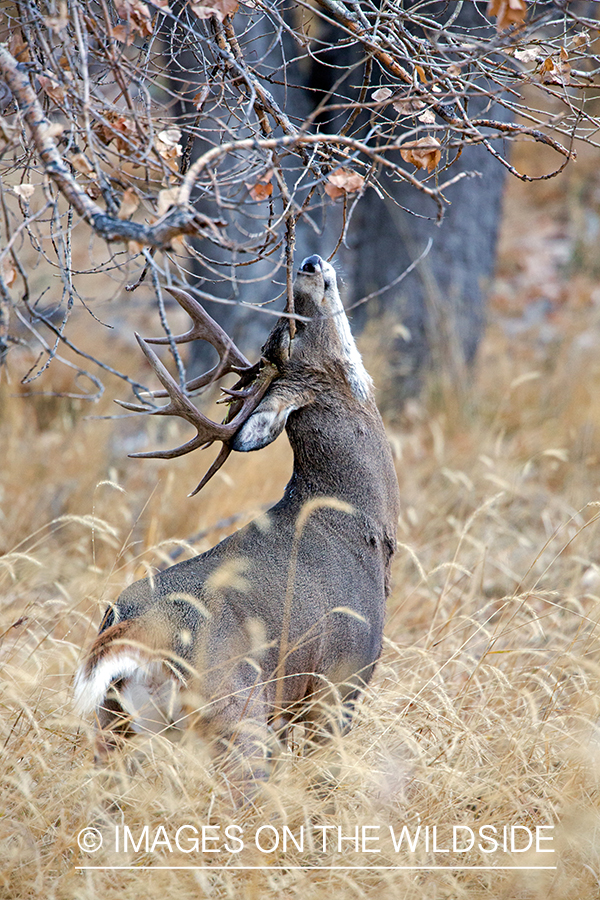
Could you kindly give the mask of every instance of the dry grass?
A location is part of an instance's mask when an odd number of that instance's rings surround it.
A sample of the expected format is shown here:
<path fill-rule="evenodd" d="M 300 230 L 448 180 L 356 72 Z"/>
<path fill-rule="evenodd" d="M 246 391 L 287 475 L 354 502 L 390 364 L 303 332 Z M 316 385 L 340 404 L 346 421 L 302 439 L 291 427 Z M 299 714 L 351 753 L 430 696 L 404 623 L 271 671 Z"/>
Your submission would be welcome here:
<path fill-rule="evenodd" d="M 176 746 L 158 739 L 138 747 L 109 778 L 92 765 L 89 728 L 73 712 L 70 679 L 108 599 L 173 549 L 172 541 L 206 530 L 197 549 L 205 549 L 225 534 L 220 521 L 243 510 L 249 519 L 262 504 L 279 496 L 291 463 L 284 439 L 258 455 L 236 456 L 196 501 L 184 497 L 199 478 L 200 462 L 192 457 L 173 464 L 125 460 L 132 444 L 155 445 L 158 435 L 144 437 L 138 424 L 88 419 L 90 410 L 76 401 L 60 406 L 51 398 L 25 399 L 8 383 L 1 384 L 0 649 L 2 680 L 0 691 L 0 896 L 73 898 L 186 897 L 310 898 L 378 896 L 382 898 L 596 898 L 599 890 L 600 654 L 598 619 L 600 608 L 600 300 L 585 271 L 570 280 L 570 290 L 551 297 L 552 308 L 528 327 L 522 303 L 535 301 L 526 279 L 546 296 L 551 289 L 529 272 L 531 248 L 519 259 L 515 234 L 507 231 L 494 299 L 495 321 L 491 323 L 469 394 L 458 403 L 438 385 L 428 401 L 410 405 L 402 428 L 393 433 L 403 504 L 383 658 L 351 732 L 325 757 L 305 760 L 287 751 L 254 808 L 233 813 L 222 777 L 210 767 L 198 737 Z M 438 825 L 440 847 L 453 825 L 554 825 L 554 854 L 457 853 L 392 851 L 388 827 Z M 95 824 L 109 844 L 116 825 L 128 824 L 134 834 L 163 825 L 171 838 L 179 826 L 234 823 L 243 827 L 247 847 L 238 855 L 145 851 L 82 853 L 76 843 L 81 828 Z M 296 837 L 303 826 L 340 825 L 348 836 L 357 825 L 380 825 L 380 854 L 315 846 L 263 854 L 252 843 L 259 826 L 289 827 Z M 490 865 L 556 865 L 556 870 L 296 870 L 295 866 Z M 549 211 L 559 217 L 567 199 L 529 194 L 528 233 L 549 253 L 542 228 Z M 269 867 L 254 871 L 159 870 L 156 865 L 196 865 L 205 862 Z M 310 789 L 311 779 L 334 765 L 338 775 L 329 793 Z M 552 284 L 567 286 L 566 272 L 550 260 L 544 268 Z M 119 337 L 106 341 L 106 353 L 117 359 L 131 350 Z M 81 871 L 88 862 L 135 866 L 128 870 Z M 91 412 L 108 413 L 107 400 Z"/>

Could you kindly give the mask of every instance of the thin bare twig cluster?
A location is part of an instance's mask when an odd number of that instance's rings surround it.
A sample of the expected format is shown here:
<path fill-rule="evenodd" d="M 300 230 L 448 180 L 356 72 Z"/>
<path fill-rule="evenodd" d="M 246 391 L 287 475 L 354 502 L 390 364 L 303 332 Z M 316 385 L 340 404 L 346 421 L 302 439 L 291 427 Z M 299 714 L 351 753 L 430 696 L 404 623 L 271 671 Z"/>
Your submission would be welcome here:
<path fill-rule="evenodd" d="M 455 181 L 472 173 L 451 169 L 466 145 L 478 145 L 520 179 L 550 178 L 575 157 L 577 140 L 597 145 L 600 122 L 593 105 L 600 64 L 596 51 L 598 22 L 584 15 L 589 4 L 492 0 L 475 4 L 479 24 L 463 26 L 464 3 L 426 0 L 317 0 L 292 4 L 233 0 L 155 0 L 18 0 L 3 7 L 0 37 L 0 177 L 3 238 L 0 253 L 0 354 L 23 337 L 39 346 L 42 355 L 28 378 L 34 378 L 64 346 L 111 372 L 126 377 L 69 342 L 67 324 L 84 278 L 108 270 L 133 291 L 149 272 L 161 306 L 161 284 L 186 284 L 192 269 L 205 273 L 208 281 L 229 280 L 232 298 L 248 264 L 262 259 L 269 278 L 285 266 L 289 313 L 295 228 L 301 218 L 318 230 L 317 214 L 330 203 L 344 206 L 339 241 L 343 241 L 354 209 L 367 189 L 388 197 L 390 180 L 402 180 L 431 199 L 431 216 L 441 221 Z M 59 314 L 47 315 L 19 257 L 25 240 L 33 242 L 49 272 L 60 275 L 61 297 L 52 297 Z M 543 143 L 556 150 L 556 167 L 540 177 L 517 171 L 507 156 L 507 142 L 522 139 Z M 74 228 L 82 223 L 79 240 L 108 246 L 109 253 L 88 266 L 73 266 Z M 93 393 L 96 397 L 103 387 L 92 365 Z"/>

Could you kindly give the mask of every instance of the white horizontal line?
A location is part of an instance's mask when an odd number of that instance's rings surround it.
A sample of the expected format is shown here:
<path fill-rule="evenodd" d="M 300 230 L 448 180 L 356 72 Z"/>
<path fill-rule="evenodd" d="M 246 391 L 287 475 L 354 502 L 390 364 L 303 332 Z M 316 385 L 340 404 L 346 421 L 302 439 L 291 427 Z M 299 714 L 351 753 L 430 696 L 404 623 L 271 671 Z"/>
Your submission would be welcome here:
<path fill-rule="evenodd" d="M 370 870 L 423 870 L 427 871 L 436 870 L 491 870 L 495 871 L 522 870 L 532 871 L 537 870 L 556 870 L 558 866 L 451 866 L 447 865 L 419 866 L 415 865 L 403 866 L 301 866 L 288 865 L 272 866 L 209 865 L 203 866 L 190 866 L 128 865 L 126 866 L 75 866 L 79 870 L 222 870 L 230 871 L 243 870 L 266 870 L 270 871 L 279 870 L 285 871 L 294 870 L 314 871 L 325 870 L 343 870 L 348 871 L 355 870 L 359 871 Z"/>

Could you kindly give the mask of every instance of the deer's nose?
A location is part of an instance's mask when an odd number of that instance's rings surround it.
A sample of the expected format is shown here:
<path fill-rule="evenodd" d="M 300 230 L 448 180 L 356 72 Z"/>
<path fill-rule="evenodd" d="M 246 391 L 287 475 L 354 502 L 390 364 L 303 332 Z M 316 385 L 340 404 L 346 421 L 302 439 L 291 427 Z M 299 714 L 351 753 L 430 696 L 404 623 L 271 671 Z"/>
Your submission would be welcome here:
<path fill-rule="evenodd" d="M 313 273 L 318 270 L 323 268 L 323 259 L 318 255 L 316 254 L 304 259 L 301 265 L 300 270 L 302 272 L 309 273 Z"/>

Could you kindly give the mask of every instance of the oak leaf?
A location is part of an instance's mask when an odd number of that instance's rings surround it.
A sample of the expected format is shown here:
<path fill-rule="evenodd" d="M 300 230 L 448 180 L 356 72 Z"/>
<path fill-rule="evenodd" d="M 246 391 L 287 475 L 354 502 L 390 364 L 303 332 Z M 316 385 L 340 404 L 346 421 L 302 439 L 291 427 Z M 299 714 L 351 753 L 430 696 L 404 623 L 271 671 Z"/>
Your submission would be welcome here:
<path fill-rule="evenodd" d="M 518 61 L 527 64 L 536 61 L 539 55 L 539 47 L 534 45 L 525 48 L 514 50 L 514 56 Z"/>
<path fill-rule="evenodd" d="M 577 34 L 573 37 L 572 46 L 576 48 L 585 47 L 589 47 L 591 42 L 590 37 L 590 33 L 585 29 Z"/>
<path fill-rule="evenodd" d="M 272 196 L 273 190 L 273 184 L 258 182 L 253 185 L 246 185 L 252 198 L 257 201 L 261 201 L 267 199 Z"/>
<path fill-rule="evenodd" d="M 441 144 L 435 137 L 423 137 L 400 148 L 400 153 L 403 160 L 414 165 L 418 169 L 426 169 L 430 172 L 433 171 L 441 160 Z"/>

